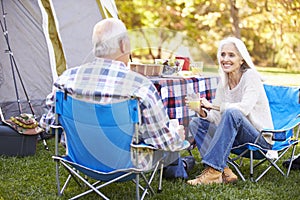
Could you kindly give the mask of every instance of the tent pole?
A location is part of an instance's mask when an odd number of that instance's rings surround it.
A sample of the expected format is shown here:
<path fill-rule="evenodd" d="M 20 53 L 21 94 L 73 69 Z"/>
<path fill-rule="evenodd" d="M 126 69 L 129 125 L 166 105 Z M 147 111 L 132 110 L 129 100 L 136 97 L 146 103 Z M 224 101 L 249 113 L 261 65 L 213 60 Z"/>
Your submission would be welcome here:
<path fill-rule="evenodd" d="M 108 18 L 107 12 L 106 12 L 105 8 L 102 3 L 101 0 L 96 0 L 97 3 L 101 14 L 104 18 Z"/>
<path fill-rule="evenodd" d="M 29 98 L 22 79 L 18 68 L 11 49 L 9 41 L 8 32 L 6 21 L 6 14 L 8 14 L 4 12 L 4 9 L 3 0 L 1 0 L 1 4 L 3 17 L 3 24 L 0 18 L 0 23 L 2 31 L 3 31 L 5 39 L 7 44 L 8 50 L 4 51 L 9 54 L 10 61 L 13 77 L 13 78 L 15 89 L 17 100 L 19 112 L 20 115 L 22 112 L 18 90 L 18 89 L 16 81 L 15 69 L 17 73 L 17 74 L 27 101 L 32 114 L 35 118 L 36 118 L 31 102 Z M 40 133 L 41 140 L 42 140 L 46 150 L 50 150 L 49 149 L 45 140 L 44 137 L 43 133 Z"/>
<path fill-rule="evenodd" d="M 15 89 L 17 100 L 19 112 L 21 115 L 21 108 L 20 101 L 19 97 L 18 90 L 16 82 L 15 71 L 13 67 L 13 66 L 15 62 L 13 62 L 13 54 L 10 48 L 10 46 L 8 38 L 8 34 L 6 22 L 6 13 L 4 11 L 3 0 L 1 0 L 2 12 L 3 20 L 3 24 L 0 18 L 0 22 L 1 28 L 2 29 L 8 48 L 9 49 L 5 51 L 5 53 L 9 53 L 10 62 L 12 71 L 13 80 L 15 88 Z"/>

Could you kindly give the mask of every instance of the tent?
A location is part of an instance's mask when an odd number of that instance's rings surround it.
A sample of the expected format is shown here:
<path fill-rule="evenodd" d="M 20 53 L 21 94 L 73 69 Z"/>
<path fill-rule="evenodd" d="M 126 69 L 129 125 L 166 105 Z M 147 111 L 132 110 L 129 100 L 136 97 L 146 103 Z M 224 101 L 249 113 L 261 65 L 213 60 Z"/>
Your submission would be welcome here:
<path fill-rule="evenodd" d="M 117 17 L 117 11 L 114 0 L 43 0 L 1 0 L 0 12 L 1 26 L 4 37 L 0 37 L 0 105 L 6 119 L 21 112 L 31 113 L 30 105 L 32 105 L 33 111 L 38 119 L 45 111 L 45 98 L 52 90 L 52 85 L 57 76 L 67 68 L 77 66 L 81 64 L 91 57 L 92 47 L 91 41 L 92 29 L 95 23 L 104 18 L 109 17 Z"/>

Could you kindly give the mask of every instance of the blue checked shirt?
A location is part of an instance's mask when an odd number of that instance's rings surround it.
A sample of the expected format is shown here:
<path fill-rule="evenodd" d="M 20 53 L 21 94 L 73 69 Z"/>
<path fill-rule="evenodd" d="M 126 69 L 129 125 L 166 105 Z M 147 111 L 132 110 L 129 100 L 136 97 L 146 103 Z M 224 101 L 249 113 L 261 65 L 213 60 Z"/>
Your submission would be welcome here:
<path fill-rule="evenodd" d="M 121 62 L 111 60 L 96 58 L 93 62 L 85 64 L 81 66 L 68 69 L 60 76 L 54 84 L 56 88 L 66 91 L 77 98 L 85 99 L 87 101 L 103 103 L 108 103 L 133 96 L 138 97 L 140 100 L 141 105 L 142 121 L 139 131 L 141 140 L 147 144 L 153 145 L 154 147 L 168 151 L 177 151 L 183 149 L 187 146 L 186 142 L 181 139 L 178 133 L 169 131 L 171 130 L 168 128 L 169 118 L 159 95 L 155 87 L 149 79 L 137 73 L 130 70 Z M 47 97 L 47 103 L 53 107 L 54 103 L 53 94 Z M 53 111 L 48 113 L 48 118 L 51 119 L 53 115 Z M 52 122 L 50 119 L 47 123 Z"/>

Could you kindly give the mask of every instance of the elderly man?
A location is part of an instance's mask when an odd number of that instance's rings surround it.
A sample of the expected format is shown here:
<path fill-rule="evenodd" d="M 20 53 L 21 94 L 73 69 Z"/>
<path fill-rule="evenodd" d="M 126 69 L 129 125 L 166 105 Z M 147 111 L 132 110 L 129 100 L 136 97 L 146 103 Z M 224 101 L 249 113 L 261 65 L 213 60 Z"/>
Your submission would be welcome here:
<path fill-rule="evenodd" d="M 149 79 L 131 70 L 126 66 L 129 61 L 130 50 L 130 43 L 126 27 L 123 22 L 118 19 L 110 18 L 99 22 L 94 26 L 92 38 L 93 47 L 93 51 L 95 58 L 93 61 L 67 70 L 55 81 L 54 86 L 58 89 L 64 90 L 78 98 L 84 98 L 95 102 L 104 103 L 108 103 L 132 96 L 140 97 L 142 117 L 142 122 L 139 131 L 141 142 L 151 145 L 155 147 L 169 152 L 173 152 L 177 151 L 176 155 L 174 159 L 178 159 L 178 151 L 186 148 L 188 142 L 184 140 L 185 136 L 183 129 L 176 131 L 169 129 L 169 118 L 159 95 L 155 87 Z M 48 99 L 48 104 L 53 106 L 53 94 Z M 45 120 L 42 118 L 41 123 Z M 47 116 L 51 116 L 50 112 Z"/>

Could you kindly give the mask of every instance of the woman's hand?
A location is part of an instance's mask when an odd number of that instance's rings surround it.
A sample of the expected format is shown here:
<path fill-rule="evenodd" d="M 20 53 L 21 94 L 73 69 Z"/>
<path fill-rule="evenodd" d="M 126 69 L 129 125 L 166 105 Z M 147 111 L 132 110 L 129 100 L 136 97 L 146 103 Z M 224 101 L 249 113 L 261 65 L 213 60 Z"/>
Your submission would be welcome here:
<path fill-rule="evenodd" d="M 212 102 L 211 104 L 206 98 L 201 98 L 200 97 L 201 107 L 205 108 L 209 110 L 213 108 Z"/>

